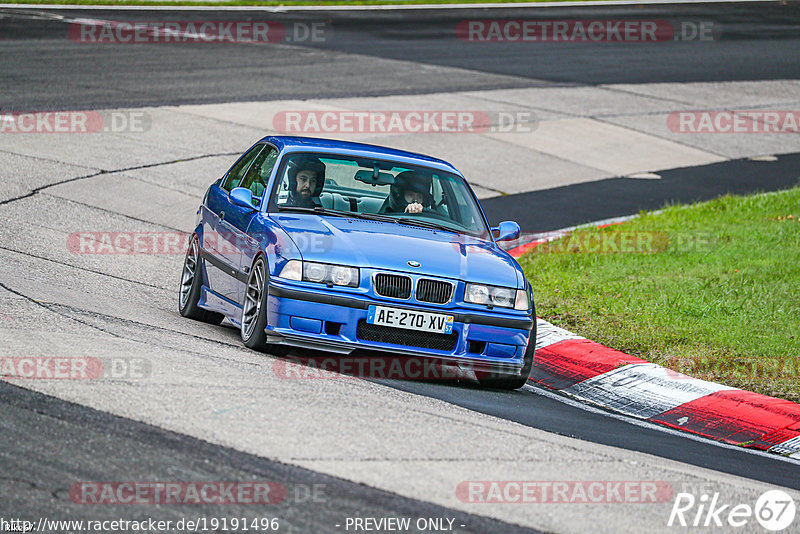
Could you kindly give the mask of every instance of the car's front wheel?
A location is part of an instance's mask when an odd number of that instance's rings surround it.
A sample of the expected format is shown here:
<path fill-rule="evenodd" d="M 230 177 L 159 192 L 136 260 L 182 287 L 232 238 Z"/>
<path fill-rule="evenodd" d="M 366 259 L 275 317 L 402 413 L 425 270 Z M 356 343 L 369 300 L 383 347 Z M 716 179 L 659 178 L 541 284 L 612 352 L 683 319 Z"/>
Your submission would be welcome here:
<path fill-rule="evenodd" d="M 200 298 L 202 279 L 198 239 L 196 235 L 193 235 L 188 248 L 183 266 L 179 290 L 179 311 L 182 316 L 193 319 L 213 324 L 220 324 L 225 316 L 221 314 L 203 309 L 198 306 Z"/>
<path fill-rule="evenodd" d="M 244 344 L 249 348 L 261 351 L 267 351 L 280 356 L 288 353 L 288 347 L 277 345 L 268 345 L 266 341 L 267 311 L 267 300 L 268 296 L 267 285 L 268 281 L 267 274 L 266 262 L 263 256 L 259 256 L 254 263 L 248 277 L 242 309 L 241 324 L 241 337 Z"/>
<path fill-rule="evenodd" d="M 537 331 L 535 313 L 533 313 L 534 321 L 529 338 L 523 361 L 523 365 L 520 375 L 511 377 L 505 376 L 489 375 L 477 378 L 481 386 L 495 389 L 510 390 L 518 389 L 525 385 L 531 372 L 534 361 Z"/>

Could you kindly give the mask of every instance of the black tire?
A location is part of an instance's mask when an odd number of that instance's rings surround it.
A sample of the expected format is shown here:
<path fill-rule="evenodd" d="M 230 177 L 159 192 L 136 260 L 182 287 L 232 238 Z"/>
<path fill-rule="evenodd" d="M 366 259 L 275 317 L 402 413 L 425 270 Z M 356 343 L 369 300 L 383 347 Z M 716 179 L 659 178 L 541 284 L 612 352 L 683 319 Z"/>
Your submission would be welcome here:
<path fill-rule="evenodd" d="M 266 343 L 267 307 L 268 290 L 267 292 L 268 279 L 266 261 L 263 255 L 259 255 L 254 262 L 249 274 L 242 306 L 241 326 L 240 331 L 243 344 L 249 348 L 264 352 L 269 352 L 278 356 L 283 356 L 289 353 L 289 347 L 278 345 L 271 345 Z"/>
<path fill-rule="evenodd" d="M 223 314 L 202 309 L 198 305 L 202 282 L 202 273 L 200 269 L 200 262 L 199 245 L 197 236 L 193 235 L 188 248 L 183 266 L 179 290 L 178 308 L 181 315 L 188 318 L 216 325 L 220 324 L 224 318 Z"/>
<path fill-rule="evenodd" d="M 534 311 L 533 316 L 533 325 L 530 334 L 523 361 L 523 365 L 520 376 L 499 376 L 496 374 L 489 374 L 485 376 L 479 376 L 478 380 L 481 386 L 494 389 L 509 390 L 514 390 L 523 387 L 527 382 L 534 362 L 537 332 L 536 315 Z"/>

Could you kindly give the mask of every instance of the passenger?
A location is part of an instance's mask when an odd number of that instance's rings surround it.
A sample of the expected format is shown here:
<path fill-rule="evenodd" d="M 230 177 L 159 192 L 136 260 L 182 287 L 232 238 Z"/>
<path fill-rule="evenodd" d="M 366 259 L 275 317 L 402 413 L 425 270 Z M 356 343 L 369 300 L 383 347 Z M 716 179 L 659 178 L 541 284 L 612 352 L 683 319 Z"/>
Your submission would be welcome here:
<path fill-rule="evenodd" d="M 405 171 L 398 174 L 390 188 L 390 192 L 380 213 L 420 213 L 425 209 L 432 209 L 434 200 L 431 193 L 432 179 L 413 171 Z"/>
<path fill-rule="evenodd" d="M 319 159 L 313 158 L 290 163 L 288 172 L 289 186 L 289 194 L 286 206 L 294 206 L 312 208 L 321 205 L 319 198 L 323 188 L 325 180 L 325 166 Z"/>

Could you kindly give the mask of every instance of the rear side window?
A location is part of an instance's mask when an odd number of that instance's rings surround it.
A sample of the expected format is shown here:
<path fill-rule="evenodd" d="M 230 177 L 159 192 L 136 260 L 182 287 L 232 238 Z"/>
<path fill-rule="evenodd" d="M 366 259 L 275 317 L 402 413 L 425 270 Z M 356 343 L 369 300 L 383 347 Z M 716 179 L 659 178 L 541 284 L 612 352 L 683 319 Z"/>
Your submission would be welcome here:
<path fill-rule="evenodd" d="M 228 172 L 228 173 L 220 186 L 223 190 L 229 191 L 236 187 L 238 187 L 244 177 L 246 172 L 254 160 L 264 148 L 264 145 L 256 145 L 241 157 Z"/>

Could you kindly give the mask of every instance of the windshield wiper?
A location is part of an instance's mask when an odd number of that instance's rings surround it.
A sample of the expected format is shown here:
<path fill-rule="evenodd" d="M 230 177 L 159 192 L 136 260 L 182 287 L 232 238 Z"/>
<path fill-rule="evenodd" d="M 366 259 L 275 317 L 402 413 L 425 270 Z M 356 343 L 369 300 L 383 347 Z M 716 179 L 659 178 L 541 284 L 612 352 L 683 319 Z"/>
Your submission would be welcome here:
<path fill-rule="evenodd" d="M 355 218 L 380 221 L 401 224 L 414 225 L 432 229 L 447 231 L 457 233 L 457 230 L 433 222 L 407 217 L 393 217 L 385 215 L 368 213 L 351 212 L 350 214 Z"/>
<path fill-rule="evenodd" d="M 355 218 L 363 219 L 368 220 L 373 220 L 385 222 L 395 223 L 396 219 L 395 218 L 378 214 L 366 213 L 354 212 L 349 213 Z"/>
<path fill-rule="evenodd" d="M 350 218 L 354 218 L 395 223 L 397 222 L 396 218 L 375 214 L 354 212 L 337 210 L 330 209 L 318 206 L 312 208 L 296 206 L 278 206 L 279 211 L 294 211 L 338 216 Z"/>
<path fill-rule="evenodd" d="M 413 218 L 404 217 L 393 219 L 398 222 L 398 223 L 415 226 L 425 227 L 426 228 L 445 231 L 455 233 L 460 233 L 456 229 L 432 222 Z"/>
<path fill-rule="evenodd" d="M 330 215 L 344 217 L 349 217 L 353 214 L 346 212 L 325 208 L 321 206 L 317 206 L 312 208 L 308 207 L 294 206 L 278 206 L 278 211 L 292 211 L 318 214 L 325 215 Z"/>

